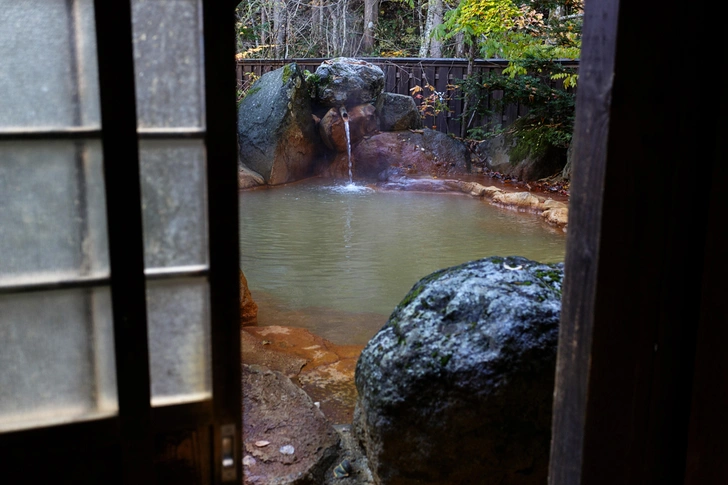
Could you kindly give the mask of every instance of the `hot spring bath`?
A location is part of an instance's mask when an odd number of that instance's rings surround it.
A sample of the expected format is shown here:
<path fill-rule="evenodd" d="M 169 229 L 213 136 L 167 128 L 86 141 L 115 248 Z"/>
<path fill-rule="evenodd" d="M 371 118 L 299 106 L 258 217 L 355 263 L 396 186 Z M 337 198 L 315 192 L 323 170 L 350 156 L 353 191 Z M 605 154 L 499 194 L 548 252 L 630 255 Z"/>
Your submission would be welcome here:
<path fill-rule="evenodd" d="M 500 209 L 478 199 L 458 194 L 359 191 L 347 192 L 330 180 L 313 179 L 286 186 L 240 192 L 240 265 L 246 275 L 254 300 L 259 304 L 258 325 L 281 325 L 307 328 L 316 334 L 338 344 L 365 344 L 382 326 L 393 309 L 419 279 L 436 270 L 484 257 L 518 255 L 542 262 L 564 261 L 566 235 L 559 229 L 548 228 L 538 216 Z"/>

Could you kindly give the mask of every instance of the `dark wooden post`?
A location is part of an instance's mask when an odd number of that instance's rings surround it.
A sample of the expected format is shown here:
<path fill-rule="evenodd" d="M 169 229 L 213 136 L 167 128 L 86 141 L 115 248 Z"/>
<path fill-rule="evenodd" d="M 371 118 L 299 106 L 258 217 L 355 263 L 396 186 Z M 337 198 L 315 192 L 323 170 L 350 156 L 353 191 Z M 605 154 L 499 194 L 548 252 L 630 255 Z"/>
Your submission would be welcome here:
<path fill-rule="evenodd" d="M 95 5 L 101 117 L 101 123 L 104 131 L 103 152 L 107 209 L 110 266 L 112 275 L 112 299 L 117 386 L 121 435 L 123 480 L 125 484 L 154 484 L 151 422 L 149 353 L 145 291 L 141 201 L 136 113 L 131 5 L 129 1 L 103 2 L 96 0 Z"/>
<path fill-rule="evenodd" d="M 557 368 L 550 475 L 550 485 L 634 485 L 684 483 L 698 328 L 703 342 L 726 322 L 726 309 L 700 290 L 713 284 L 726 286 L 708 265 L 719 255 L 709 230 L 710 184 L 721 183 L 717 170 L 724 172 L 725 162 L 719 159 L 717 126 L 723 115 L 715 108 L 723 92 L 706 89 L 685 89 L 688 77 L 666 70 L 673 60 L 690 54 L 691 42 L 677 43 L 672 25 L 680 24 L 682 39 L 702 38 L 698 13 L 656 0 L 637 2 L 606 0 L 586 4 L 575 135 L 575 150 L 561 330 Z M 702 55 L 720 67 L 721 46 L 701 43 Z M 717 425 L 726 419 L 713 413 Z M 704 316 L 707 308 L 713 309 L 712 318 Z M 716 197 L 711 203 L 727 205 Z"/>
<path fill-rule="evenodd" d="M 715 147 L 717 154 L 712 173 L 706 172 L 704 176 L 711 181 L 711 196 L 709 206 L 706 210 L 708 217 L 708 231 L 703 278 L 701 285 L 702 293 L 700 323 L 698 331 L 697 354 L 695 363 L 685 485 L 728 484 L 728 414 L 725 409 L 728 405 L 728 359 L 725 352 L 725 345 L 728 340 L 728 260 L 724 255 L 728 245 L 728 234 L 725 228 L 728 211 L 728 201 L 724 195 L 722 182 L 728 179 L 728 155 L 724 141 L 715 138 Z M 724 91 L 720 96 L 720 105 L 716 101 L 717 111 L 721 116 L 718 125 L 718 134 L 728 133 L 728 97 Z M 725 80 L 728 75 L 728 56 L 725 50 L 722 56 L 719 80 Z"/>

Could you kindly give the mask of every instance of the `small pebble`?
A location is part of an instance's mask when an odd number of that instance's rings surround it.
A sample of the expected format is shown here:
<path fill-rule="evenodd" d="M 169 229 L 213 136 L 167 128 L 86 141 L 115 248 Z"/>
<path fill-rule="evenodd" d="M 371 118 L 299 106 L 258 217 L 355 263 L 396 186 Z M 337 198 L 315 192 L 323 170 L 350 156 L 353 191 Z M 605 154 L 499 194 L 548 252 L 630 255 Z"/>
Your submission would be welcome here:
<path fill-rule="evenodd" d="M 295 450 L 295 448 L 291 445 L 284 445 L 279 449 L 280 453 L 284 454 L 285 455 L 290 455 L 294 454 Z"/>
<path fill-rule="evenodd" d="M 242 461 L 244 466 L 251 466 L 256 464 L 256 459 L 249 455 L 246 455 L 243 459 Z"/>
<path fill-rule="evenodd" d="M 349 461 L 345 459 L 340 464 L 336 466 L 333 472 L 335 478 L 341 478 L 348 477 L 352 471 L 352 467 Z"/>

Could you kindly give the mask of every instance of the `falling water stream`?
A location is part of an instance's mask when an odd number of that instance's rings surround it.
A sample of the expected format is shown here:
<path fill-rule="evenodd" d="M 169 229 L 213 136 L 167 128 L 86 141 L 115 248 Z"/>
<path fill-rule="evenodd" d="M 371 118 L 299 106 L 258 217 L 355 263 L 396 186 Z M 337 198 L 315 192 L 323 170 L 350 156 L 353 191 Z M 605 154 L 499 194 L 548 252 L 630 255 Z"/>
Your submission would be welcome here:
<path fill-rule="evenodd" d="M 364 344 L 380 329 L 391 312 L 417 280 L 436 270 L 483 257 L 517 255 L 543 262 L 563 261 L 565 250 L 565 233 L 549 227 L 538 216 L 500 209 L 474 198 L 463 195 L 405 192 L 380 192 L 361 185 L 358 191 L 322 178 L 265 190 L 243 191 L 239 196 L 241 218 L 240 231 L 241 265 L 259 309 L 259 325 L 278 325 L 303 327 L 338 344 Z"/>
<path fill-rule="evenodd" d="M 351 149 L 350 130 L 348 113 L 343 105 L 340 109 L 340 111 L 344 124 L 347 146 L 348 165 L 349 185 L 353 185 L 352 160 L 351 153 Z"/>

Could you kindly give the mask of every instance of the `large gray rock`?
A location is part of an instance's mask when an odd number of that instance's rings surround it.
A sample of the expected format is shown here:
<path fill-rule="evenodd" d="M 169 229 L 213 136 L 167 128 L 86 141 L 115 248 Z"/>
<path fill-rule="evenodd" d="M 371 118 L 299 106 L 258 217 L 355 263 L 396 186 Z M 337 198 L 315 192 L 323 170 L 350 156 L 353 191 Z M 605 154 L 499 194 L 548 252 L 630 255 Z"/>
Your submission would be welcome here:
<path fill-rule="evenodd" d="M 240 151 L 240 161 L 249 168 L 261 175 L 267 184 L 275 185 L 302 179 L 312 175 L 319 153 L 320 142 L 311 111 L 310 98 L 307 85 L 301 70 L 294 62 L 279 69 L 265 74 L 252 86 L 240 105 L 238 111 L 238 135 Z"/>
<path fill-rule="evenodd" d="M 317 85 L 316 91 L 318 103 L 328 107 L 353 106 L 368 103 L 374 103 L 383 90 L 384 86 L 384 73 L 379 67 L 368 62 L 351 58 L 334 58 L 324 62 L 316 69 Z"/>
<path fill-rule="evenodd" d="M 379 120 L 379 127 L 381 131 L 396 131 L 422 128 L 422 120 L 420 113 L 414 100 L 411 96 L 391 93 L 382 93 L 377 100 L 376 105 L 376 113 Z"/>
<path fill-rule="evenodd" d="M 551 412 L 563 272 L 563 264 L 542 264 L 519 257 L 491 257 L 432 273 L 418 282 L 391 315 L 389 321 L 369 343 L 359 358 L 355 377 L 359 396 L 354 419 L 356 432 L 365 449 L 376 483 L 398 485 L 500 483 L 512 485 L 546 485 L 551 425 Z"/>

